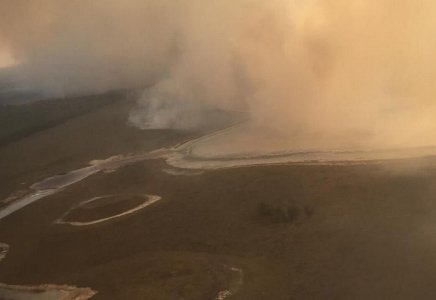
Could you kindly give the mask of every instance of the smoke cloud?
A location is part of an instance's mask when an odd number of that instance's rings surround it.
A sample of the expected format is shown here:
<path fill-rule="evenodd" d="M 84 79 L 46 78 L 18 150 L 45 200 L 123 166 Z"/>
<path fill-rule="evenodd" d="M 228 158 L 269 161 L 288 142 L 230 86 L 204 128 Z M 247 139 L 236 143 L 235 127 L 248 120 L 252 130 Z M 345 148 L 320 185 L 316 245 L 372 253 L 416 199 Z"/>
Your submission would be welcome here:
<path fill-rule="evenodd" d="M 436 2 L 429 0 L 404 1 L 392 0 L 379 1 L 373 0 L 223 0 L 219 1 L 185 0 L 99 0 L 77 1 L 41 0 L 0 0 L 0 39 L 21 63 L 23 82 L 53 95 L 103 91 L 114 88 L 148 86 L 139 100 L 139 108 L 131 114 L 130 122 L 144 128 L 191 128 L 203 123 L 192 119 L 190 112 L 205 108 L 215 108 L 247 111 L 255 126 L 272 128 L 284 138 L 299 135 L 335 140 L 343 144 L 393 147 L 431 144 L 435 142 L 436 116 L 435 98 L 436 44 L 435 25 Z"/>

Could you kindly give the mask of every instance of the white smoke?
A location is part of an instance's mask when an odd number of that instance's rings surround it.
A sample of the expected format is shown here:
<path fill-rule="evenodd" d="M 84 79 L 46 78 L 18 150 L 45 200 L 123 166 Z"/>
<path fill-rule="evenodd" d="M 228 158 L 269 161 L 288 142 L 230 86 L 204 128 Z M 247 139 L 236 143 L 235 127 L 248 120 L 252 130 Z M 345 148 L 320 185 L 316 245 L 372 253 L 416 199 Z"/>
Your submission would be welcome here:
<path fill-rule="evenodd" d="M 139 108 L 131 114 L 130 121 L 142 128 L 193 128 L 205 118 L 194 119 L 199 110 L 213 108 L 247 110 L 256 124 L 273 128 L 285 136 L 298 134 L 336 138 L 355 143 L 406 145 L 434 143 L 436 105 L 433 80 L 436 69 L 435 1 L 426 0 L 409 1 L 387 0 L 307 0 L 226 0 L 211 2 L 200 0 L 125 0 L 60 1 L 56 0 L 17 0 L 0 2 L 0 38 L 8 44 L 17 58 L 26 66 L 23 80 L 52 94 L 58 95 L 82 92 L 97 92 L 115 88 L 154 85 L 139 98 Z"/>

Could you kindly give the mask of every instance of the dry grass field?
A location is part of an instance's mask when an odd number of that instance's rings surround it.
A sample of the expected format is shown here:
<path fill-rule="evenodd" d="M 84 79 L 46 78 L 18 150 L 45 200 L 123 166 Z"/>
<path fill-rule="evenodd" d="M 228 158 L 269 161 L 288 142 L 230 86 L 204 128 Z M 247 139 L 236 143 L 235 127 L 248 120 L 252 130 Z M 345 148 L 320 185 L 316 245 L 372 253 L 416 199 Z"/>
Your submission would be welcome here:
<path fill-rule="evenodd" d="M 375 164 L 331 166 L 286 165 L 247 167 L 206 171 L 193 176 L 176 176 L 162 170 L 169 169 L 164 160 L 149 160 L 123 167 L 111 173 L 100 172 L 57 193 L 37 201 L 0 221 L 0 243 L 10 244 L 10 250 L 0 264 L 0 282 L 19 285 L 62 284 L 89 287 L 99 292 L 91 299 L 193 299 L 217 299 L 220 292 L 231 289 L 234 300 L 347 299 L 433 299 L 436 294 L 436 255 L 435 249 L 436 207 L 436 185 L 435 158 L 425 158 Z M 140 130 L 126 126 L 127 114 L 135 102 L 122 98 L 1 147 L 0 192 L 2 198 L 46 177 L 85 166 L 92 160 L 168 147 L 197 136 L 201 133 L 164 130 Z M 135 195 L 150 194 L 162 196 L 162 200 L 132 214 L 95 225 L 79 227 L 54 223 L 68 210 L 84 201 L 99 195 Z M 106 216 L 105 210 L 114 207 L 102 205 L 98 215 Z"/>

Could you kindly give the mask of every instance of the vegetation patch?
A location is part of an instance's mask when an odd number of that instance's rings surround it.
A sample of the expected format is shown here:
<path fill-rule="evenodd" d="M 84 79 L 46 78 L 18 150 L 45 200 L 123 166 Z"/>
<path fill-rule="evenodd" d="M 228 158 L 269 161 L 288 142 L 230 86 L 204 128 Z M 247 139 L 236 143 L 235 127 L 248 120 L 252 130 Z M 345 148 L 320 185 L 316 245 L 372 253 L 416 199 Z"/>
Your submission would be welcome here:
<path fill-rule="evenodd" d="M 267 220 L 274 223 L 291 223 L 301 221 L 305 219 L 309 218 L 313 215 L 314 211 L 312 207 L 308 205 L 300 206 L 281 203 L 282 204 L 272 204 L 261 201 L 258 205 L 257 212 L 257 216 L 262 219 Z"/>
<path fill-rule="evenodd" d="M 26 105 L 0 105 L 0 146 L 4 146 L 40 131 L 56 126 L 68 120 L 92 111 L 126 97 L 124 92 L 109 92 L 99 95 L 91 95 L 72 98 L 67 98 L 37 101 Z"/>

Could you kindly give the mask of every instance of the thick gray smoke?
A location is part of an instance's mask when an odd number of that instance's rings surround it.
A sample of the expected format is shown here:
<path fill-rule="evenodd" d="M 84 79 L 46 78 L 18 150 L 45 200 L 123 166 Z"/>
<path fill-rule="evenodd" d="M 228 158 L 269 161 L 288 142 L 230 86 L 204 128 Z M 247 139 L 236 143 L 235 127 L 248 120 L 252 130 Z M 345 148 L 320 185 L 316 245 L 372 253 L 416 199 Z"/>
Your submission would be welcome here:
<path fill-rule="evenodd" d="M 340 139 L 341 143 L 395 146 L 435 143 L 435 90 L 433 82 L 436 71 L 436 38 L 434 34 L 436 2 L 429 0 L 403 1 L 353 0 L 225 0 L 217 1 L 189 0 L 100 0 L 78 1 L 48 0 L 0 0 L 0 38 L 23 65 L 23 81 L 56 95 L 151 85 L 139 100 L 139 109 L 131 114 L 130 121 L 143 128 L 192 128 L 198 121 L 183 116 L 201 108 L 246 109 L 255 124 L 281 132 L 283 138 L 300 134 L 327 139 Z"/>

